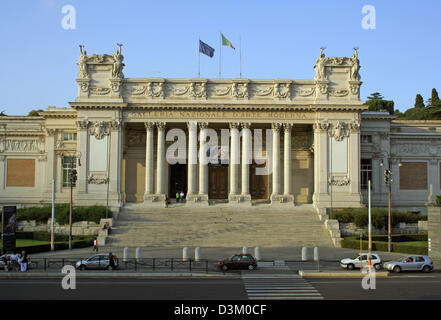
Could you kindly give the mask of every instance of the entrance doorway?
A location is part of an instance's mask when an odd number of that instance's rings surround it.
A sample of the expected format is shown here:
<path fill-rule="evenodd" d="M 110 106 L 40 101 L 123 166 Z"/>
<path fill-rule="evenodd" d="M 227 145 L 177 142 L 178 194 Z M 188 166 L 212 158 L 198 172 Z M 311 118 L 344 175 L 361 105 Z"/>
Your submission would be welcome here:
<path fill-rule="evenodd" d="M 170 173 L 169 194 L 169 198 L 176 199 L 176 193 L 179 193 L 184 192 L 184 197 L 186 196 L 187 192 L 187 165 L 185 164 L 181 164 L 177 163 L 173 165 L 170 165 Z"/>
<path fill-rule="evenodd" d="M 228 165 L 213 165 L 209 164 L 209 199 L 228 199 Z"/>
<path fill-rule="evenodd" d="M 250 190 L 251 198 L 252 200 L 263 199 L 268 199 L 268 175 L 266 175 L 256 174 L 256 169 L 258 168 L 262 168 L 262 170 L 258 170 L 262 172 L 264 167 L 265 169 L 266 163 L 262 164 L 258 164 L 254 163 L 250 165 Z"/>

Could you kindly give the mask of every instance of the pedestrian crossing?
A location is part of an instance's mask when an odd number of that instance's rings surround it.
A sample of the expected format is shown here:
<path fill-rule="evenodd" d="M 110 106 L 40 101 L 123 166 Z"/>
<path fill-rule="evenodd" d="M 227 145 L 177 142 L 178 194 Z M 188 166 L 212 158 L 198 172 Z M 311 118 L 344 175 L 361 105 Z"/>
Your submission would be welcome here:
<path fill-rule="evenodd" d="M 323 296 L 314 287 L 301 277 L 295 274 L 242 274 L 242 278 L 249 300 L 272 300 L 299 299 L 323 299 Z"/>

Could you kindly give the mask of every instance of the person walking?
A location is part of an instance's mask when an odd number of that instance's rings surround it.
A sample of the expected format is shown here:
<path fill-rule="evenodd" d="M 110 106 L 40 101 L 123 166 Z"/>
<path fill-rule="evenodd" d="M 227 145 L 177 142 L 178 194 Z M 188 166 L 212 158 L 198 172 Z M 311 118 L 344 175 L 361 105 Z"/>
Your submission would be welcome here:
<path fill-rule="evenodd" d="M 179 201 L 180 193 L 178 192 L 176 192 L 176 202 L 179 203 Z"/>
<path fill-rule="evenodd" d="M 181 202 L 184 202 L 184 192 L 182 191 L 181 190 L 180 197 Z"/>
<path fill-rule="evenodd" d="M 20 266 L 20 270 L 21 272 L 25 272 L 27 271 L 28 263 L 28 259 L 27 255 L 25 251 L 22 251 L 21 255 L 19 259 Z"/>
<path fill-rule="evenodd" d="M 93 251 L 95 252 L 98 252 L 98 242 L 96 238 L 94 241 Z"/>
<path fill-rule="evenodd" d="M 114 270 L 115 268 L 115 264 L 114 257 L 111 251 L 109 254 L 109 266 L 110 266 L 109 270 Z"/>

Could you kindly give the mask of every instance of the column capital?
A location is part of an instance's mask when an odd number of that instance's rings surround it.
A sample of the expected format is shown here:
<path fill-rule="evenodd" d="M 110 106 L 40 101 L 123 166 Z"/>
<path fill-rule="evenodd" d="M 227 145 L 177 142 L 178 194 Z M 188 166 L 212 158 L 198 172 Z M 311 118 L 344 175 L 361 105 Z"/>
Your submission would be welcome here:
<path fill-rule="evenodd" d="M 273 131 L 278 132 L 279 132 L 282 127 L 282 124 L 280 123 L 272 123 L 271 126 Z"/>
<path fill-rule="evenodd" d="M 251 127 L 251 123 L 249 122 L 243 122 L 245 123 L 241 123 L 242 128 L 245 129 L 250 129 Z"/>
<path fill-rule="evenodd" d="M 156 122 L 156 127 L 157 125 L 158 130 L 164 130 L 166 126 L 166 123 L 164 122 Z"/>
<path fill-rule="evenodd" d="M 144 122 L 145 127 L 147 131 L 153 131 L 155 127 L 155 123 L 153 122 Z"/>
<path fill-rule="evenodd" d="M 291 131 L 292 127 L 293 129 L 293 124 L 291 123 L 284 123 L 283 126 L 285 132 L 287 131 Z"/>
<path fill-rule="evenodd" d="M 232 129 L 239 129 L 241 124 L 242 123 L 236 122 L 230 122 L 229 124 L 229 128 Z"/>
<path fill-rule="evenodd" d="M 190 121 L 185 124 L 187 124 L 187 128 L 190 130 L 197 130 L 198 122 L 194 121 Z"/>
<path fill-rule="evenodd" d="M 317 122 L 313 124 L 314 133 L 315 132 L 326 132 L 328 131 L 330 127 L 330 123 L 326 121 L 321 121 L 323 122 Z"/>
<path fill-rule="evenodd" d="M 208 126 L 208 122 L 199 122 L 198 125 L 200 130 L 206 129 Z"/>

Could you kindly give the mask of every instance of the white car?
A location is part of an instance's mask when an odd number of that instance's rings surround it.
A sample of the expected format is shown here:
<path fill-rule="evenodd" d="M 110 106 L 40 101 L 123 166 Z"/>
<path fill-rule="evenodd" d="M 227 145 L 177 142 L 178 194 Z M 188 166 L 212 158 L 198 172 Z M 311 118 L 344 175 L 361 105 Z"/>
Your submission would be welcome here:
<path fill-rule="evenodd" d="M 351 258 L 346 258 L 341 260 L 340 262 L 340 266 L 345 269 L 350 270 L 352 270 L 356 268 L 360 268 L 360 262 L 362 267 L 368 267 L 368 253 L 360 253 L 362 254 L 357 254 L 355 255 Z M 381 269 L 382 267 L 382 261 L 379 255 L 374 253 L 371 253 L 371 264 L 377 271 Z"/>

